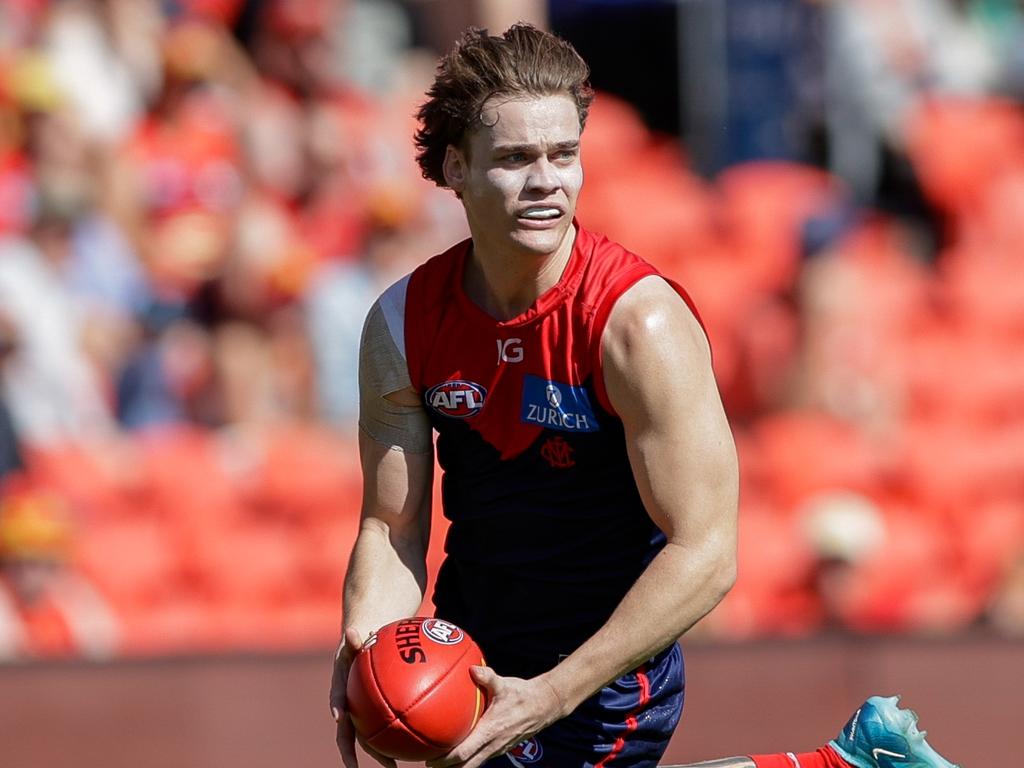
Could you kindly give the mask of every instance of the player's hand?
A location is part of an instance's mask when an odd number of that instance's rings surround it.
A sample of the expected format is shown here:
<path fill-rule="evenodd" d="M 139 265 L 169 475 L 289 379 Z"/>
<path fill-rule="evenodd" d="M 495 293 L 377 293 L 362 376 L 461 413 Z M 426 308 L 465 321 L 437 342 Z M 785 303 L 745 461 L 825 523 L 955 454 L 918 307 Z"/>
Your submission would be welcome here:
<path fill-rule="evenodd" d="M 427 763 L 428 768 L 476 768 L 491 758 L 502 754 L 565 715 L 561 701 L 552 687 L 542 678 L 525 679 L 499 676 L 489 667 L 475 666 L 470 669 L 475 682 L 486 690 L 489 703 L 484 715 L 466 739 L 445 756 Z"/>
<path fill-rule="evenodd" d="M 336 742 L 345 768 L 359 768 L 355 748 L 357 736 L 346 707 L 346 690 L 349 671 L 355 657 L 364 645 L 355 629 L 349 627 L 336 654 L 330 692 L 330 704 L 332 715 L 337 725 Z M 360 741 L 360 745 L 369 756 L 387 768 L 396 768 L 396 761 L 380 754 Z"/>

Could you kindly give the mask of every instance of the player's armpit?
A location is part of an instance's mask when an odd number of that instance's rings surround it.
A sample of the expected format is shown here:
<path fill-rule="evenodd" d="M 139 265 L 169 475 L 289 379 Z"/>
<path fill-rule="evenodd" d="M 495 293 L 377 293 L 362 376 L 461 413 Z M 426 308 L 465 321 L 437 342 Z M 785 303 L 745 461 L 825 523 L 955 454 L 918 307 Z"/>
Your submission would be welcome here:
<path fill-rule="evenodd" d="M 424 408 L 417 393 L 412 388 L 405 359 L 388 326 L 378 300 L 367 315 L 361 340 L 359 371 L 360 409 L 359 426 L 365 434 L 387 448 L 412 453 L 429 453 L 432 449 L 432 430 Z"/>

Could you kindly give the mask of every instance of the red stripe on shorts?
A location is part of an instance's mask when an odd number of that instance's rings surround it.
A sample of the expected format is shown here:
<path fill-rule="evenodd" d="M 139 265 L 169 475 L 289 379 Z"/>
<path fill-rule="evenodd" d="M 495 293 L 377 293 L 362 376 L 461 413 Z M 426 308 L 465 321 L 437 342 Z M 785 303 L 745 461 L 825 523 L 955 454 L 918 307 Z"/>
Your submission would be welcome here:
<path fill-rule="evenodd" d="M 615 741 L 611 751 L 594 766 L 594 768 L 605 768 L 624 748 L 628 737 L 637 730 L 638 724 L 636 715 L 641 712 L 650 700 L 650 682 L 646 672 L 646 665 L 639 667 L 636 674 L 640 689 L 640 697 L 638 705 L 630 712 L 625 721 L 625 730 Z"/>

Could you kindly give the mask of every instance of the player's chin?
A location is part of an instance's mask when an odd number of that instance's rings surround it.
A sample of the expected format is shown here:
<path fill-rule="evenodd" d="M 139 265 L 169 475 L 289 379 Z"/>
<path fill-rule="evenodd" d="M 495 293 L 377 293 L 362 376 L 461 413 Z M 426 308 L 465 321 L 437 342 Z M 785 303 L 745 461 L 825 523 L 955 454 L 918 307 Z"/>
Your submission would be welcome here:
<path fill-rule="evenodd" d="M 517 227 L 512 235 L 516 243 L 524 250 L 540 255 L 552 253 L 558 249 L 563 242 L 571 221 L 567 219 L 563 221 L 559 221 L 548 227 L 540 228 L 533 226 Z"/>

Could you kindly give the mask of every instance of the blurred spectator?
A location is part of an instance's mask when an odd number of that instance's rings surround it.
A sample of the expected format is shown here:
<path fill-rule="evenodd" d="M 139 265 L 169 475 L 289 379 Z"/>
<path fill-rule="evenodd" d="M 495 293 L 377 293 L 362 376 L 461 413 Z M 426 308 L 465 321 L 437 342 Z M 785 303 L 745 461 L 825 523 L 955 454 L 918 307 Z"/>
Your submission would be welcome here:
<path fill-rule="evenodd" d="M 0 395 L 0 483 L 6 475 L 23 468 L 24 464 L 19 439 L 9 410 L 1 393 Z M 3 371 L 8 360 L 14 352 L 16 345 L 15 331 L 12 323 L 8 320 L 0 308 L 0 382 L 4 378 Z"/>
<path fill-rule="evenodd" d="M 998 93 L 1013 97 L 1019 100 L 1024 99 L 1024 49 L 1020 46 L 1024 36 L 1024 14 L 1019 0 L 958 0 L 957 5 L 961 8 L 969 26 L 990 48 L 997 67 L 997 73 L 995 86 Z"/>
<path fill-rule="evenodd" d="M 1016 638 L 1024 638 L 1024 555 L 1017 558 L 1004 576 L 1004 580 L 993 599 L 988 611 L 988 619 L 993 626 L 1004 634 Z"/>
<path fill-rule="evenodd" d="M 797 293 L 802 334 L 797 371 L 791 395 L 800 406 L 822 410 L 862 428 L 867 433 L 877 437 L 891 436 L 904 416 L 908 403 L 906 358 L 904 354 L 912 342 L 915 328 L 930 315 L 928 274 L 910 254 L 908 230 L 898 222 L 885 219 L 865 221 L 823 253 L 808 261 L 799 277 Z"/>
<path fill-rule="evenodd" d="M 358 259 L 325 266 L 306 296 L 308 327 L 316 363 L 321 412 L 327 418 L 337 423 L 353 423 L 357 414 L 358 403 L 357 356 L 363 320 L 372 303 L 384 289 L 410 271 L 424 259 L 444 249 L 443 240 L 449 236 L 447 220 L 426 206 L 417 210 L 409 210 L 399 201 L 391 201 L 397 210 L 381 211 L 382 221 L 367 242 L 364 253 Z"/>
<path fill-rule="evenodd" d="M 906 135 L 908 123 L 917 110 L 934 99 L 954 97 L 976 97 L 992 92 L 1000 82 L 999 60 L 993 40 L 972 20 L 971 7 L 978 4 L 962 0 L 833 0 L 824 4 L 826 15 L 826 110 L 828 167 L 846 183 L 859 203 L 894 213 L 918 230 L 920 255 L 933 259 L 946 234 L 938 213 L 922 193 L 916 170 L 907 158 Z"/>
<path fill-rule="evenodd" d="M 107 0 L 67 0 L 51 5 L 41 47 L 52 69 L 55 84 L 66 97 L 81 123 L 84 134 L 91 140 L 112 144 L 124 138 L 143 112 L 147 95 L 156 84 L 154 56 L 162 27 L 157 3 L 152 0 L 136 0 L 132 2 L 111 2 Z"/>
<path fill-rule="evenodd" d="M 864 580 L 861 566 L 882 550 L 888 537 L 888 532 L 882 511 L 876 504 L 864 496 L 847 491 L 819 494 L 807 500 L 798 512 L 802 530 L 815 556 L 814 580 L 813 587 L 821 601 L 825 626 L 834 629 L 849 625 L 852 613 L 857 609 L 857 589 Z"/>
<path fill-rule="evenodd" d="M 27 441 L 37 444 L 52 444 L 59 441 L 85 439 L 108 434 L 114 425 L 109 403 L 104 395 L 102 378 L 84 350 L 84 320 L 79 302 L 74 299 L 63 280 L 62 273 L 68 262 L 74 218 L 47 200 L 39 213 L 28 238 L 0 240 L 0 302 L 14 329 L 17 343 L 3 369 L 3 393 L 17 428 Z"/>
<path fill-rule="evenodd" d="M 126 358 L 119 372 L 116 387 L 117 416 L 120 423 L 131 430 L 173 425 L 185 422 L 214 426 L 218 424 L 220 408 L 216 400 L 212 355 L 209 336 L 200 326 L 184 317 L 180 308 L 154 304 L 143 315 L 141 322 L 143 333 L 139 344 Z"/>
<path fill-rule="evenodd" d="M 726 4 L 726 51 L 728 66 L 728 140 L 723 159 L 727 165 L 768 158 L 805 162 L 816 162 L 816 139 L 822 123 L 822 84 L 821 13 L 816 4 L 801 0 L 729 0 Z"/>
<path fill-rule="evenodd" d="M 80 655 L 91 657 L 111 656 L 117 649 L 117 627 L 113 614 L 100 595 L 71 565 L 72 533 L 69 516 L 58 499 L 40 490 L 22 488 L 0 494 L 0 660 Z"/>
<path fill-rule="evenodd" d="M 882 180 L 884 152 L 901 154 L 905 121 L 920 99 L 946 94 L 982 94 L 994 86 L 997 79 L 997 63 L 992 48 L 966 15 L 966 3 L 955 0 L 834 0 L 825 4 L 827 23 L 827 103 L 831 169 L 844 180 L 862 201 L 873 201 Z"/>

